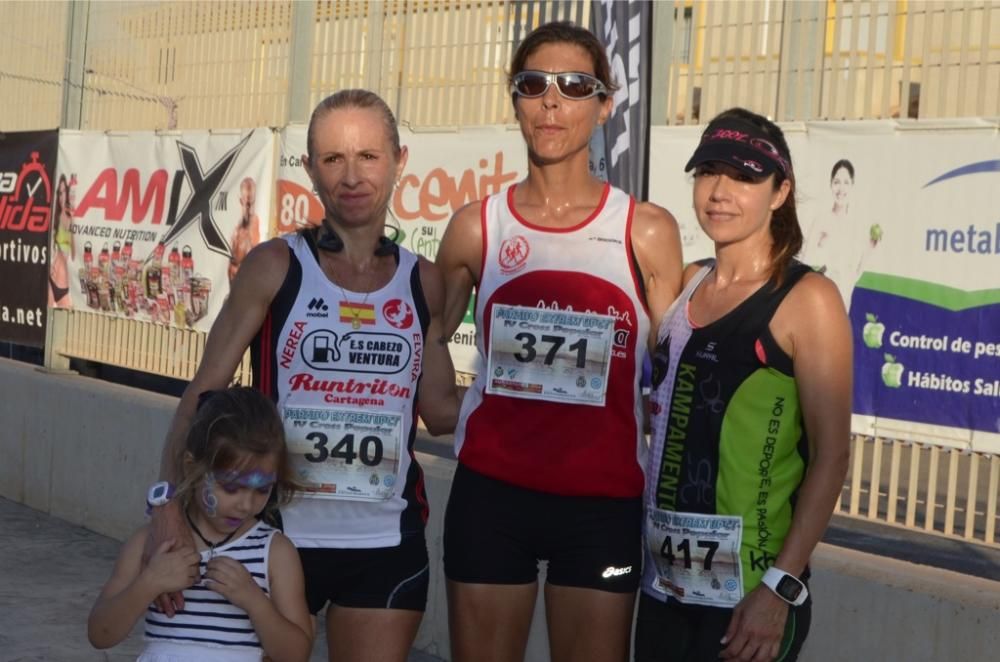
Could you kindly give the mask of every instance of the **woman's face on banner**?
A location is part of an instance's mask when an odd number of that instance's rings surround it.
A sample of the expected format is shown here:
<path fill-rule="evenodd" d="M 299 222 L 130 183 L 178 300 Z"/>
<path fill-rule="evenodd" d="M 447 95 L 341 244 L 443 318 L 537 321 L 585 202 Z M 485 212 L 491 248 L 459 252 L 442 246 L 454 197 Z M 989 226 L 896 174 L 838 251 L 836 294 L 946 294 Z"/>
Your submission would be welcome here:
<path fill-rule="evenodd" d="M 841 167 L 835 172 L 831 182 L 831 189 L 835 203 L 841 206 L 846 204 L 848 200 L 850 191 L 853 186 L 853 180 L 849 172 L 845 167 Z"/>

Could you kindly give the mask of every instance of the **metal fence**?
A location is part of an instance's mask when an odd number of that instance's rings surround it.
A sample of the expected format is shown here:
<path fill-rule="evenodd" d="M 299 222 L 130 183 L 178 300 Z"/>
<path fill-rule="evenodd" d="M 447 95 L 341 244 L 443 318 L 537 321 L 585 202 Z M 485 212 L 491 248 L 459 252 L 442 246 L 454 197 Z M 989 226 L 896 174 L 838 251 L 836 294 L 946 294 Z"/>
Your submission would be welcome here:
<path fill-rule="evenodd" d="M 666 81 L 662 85 L 663 115 L 654 114 L 654 123 L 700 123 L 731 105 L 745 105 L 779 120 L 902 118 L 935 118 L 1000 114 L 1000 8 L 993 0 L 926 2 L 869 1 L 789 2 L 718 0 L 710 2 L 674 2 L 667 32 L 656 34 L 666 46 Z"/>
<path fill-rule="evenodd" d="M 57 355 L 46 363 L 61 368 L 68 368 L 68 358 L 82 359 L 188 381 L 193 377 L 203 355 L 207 334 L 193 330 L 90 312 L 61 309 L 50 309 L 47 332 L 49 337 L 46 348 L 47 358 L 50 354 Z M 234 382 L 250 385 L 252 376 L 248 351 L 234 375 Z"/>
<path fill-rule="evenodd" d="M 1000 494 L 1000 457 L 960 449 L 856 435 L 852 440 L 852 464 L 838 507 L 840 514 L 988 545 L 1000 548 L 1000 539 L 997 535 L 997 503 Z"/>
<path fill-rule="evenodd" d="M 414 127 L 504 124 L 513 121 L 504 83 L 506 64 L 523 35 L 542 22 L 558 19 L 590 24 L 590 2 L 527 0 L 379 0 L 359 1 L 303 0 L 184 2 L 103 2 L 0 3 L 0 86 L 6 99 L 24 100 L 0 108 L 0 123 L 6 130 L 64 127 L 106 130 L 280 126 L 298 120 L 326 94 L 349 86 L 377 89 L 404 122 Z M 854 119 L 898 117 L 932 118 L 1000 115 L 1000 8 L 992 0 L 912 1 L 665 0 L 654 4 L 652 78 L 653 122 L 669 124 L 699 123 L 730 105 L 744 105 L 779 120 Z"/>

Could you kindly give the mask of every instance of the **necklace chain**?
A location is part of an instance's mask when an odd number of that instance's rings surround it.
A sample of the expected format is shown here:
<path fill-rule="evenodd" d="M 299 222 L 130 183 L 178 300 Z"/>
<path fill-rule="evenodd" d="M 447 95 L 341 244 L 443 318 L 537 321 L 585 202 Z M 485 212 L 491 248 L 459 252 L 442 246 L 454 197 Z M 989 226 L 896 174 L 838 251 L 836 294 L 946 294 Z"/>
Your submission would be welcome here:
<path fill-rule="evenodd" d="M 209 559 L 214 557 L 216 548 L 224 545 L 229 542 L 241 527 L 238 527 L 231 532 L 219 542 L 215 543 L 210 542 L 201 532 L 191 517 L 189 512 L 185 509 L 185 515 L 190 526 L 203 543 L 209 547 Z"/>
<path fill-rule="evenodd" d="M 345 303 L 351 316 L 351 326 L 353 330 L 358 330 L 362 327 L 361 315 L 372 292 L 370 291 L 365 292 L 360 304 L 361 310 L 355 308 L 355 304 L 351 302 L 347 292 L 340 283 L 333 281 L 341 292 Z"/>

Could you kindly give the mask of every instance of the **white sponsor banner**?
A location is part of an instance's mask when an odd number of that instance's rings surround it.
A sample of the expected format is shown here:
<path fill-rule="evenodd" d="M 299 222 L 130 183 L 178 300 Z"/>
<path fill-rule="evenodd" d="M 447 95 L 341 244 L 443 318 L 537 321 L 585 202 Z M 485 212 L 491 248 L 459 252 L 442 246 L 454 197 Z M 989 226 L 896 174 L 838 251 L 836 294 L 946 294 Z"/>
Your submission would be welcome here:
<path fill-rule="evenodd" d="M 990 452 L 1000 452 L 1000 215 L 996 192 L 1000 179 L 1000 141 L 995 120 L 930 121 L 801 122 L 782 126 L 791 148 L 797 182 L 798 214 L 806 239 L 800 260 L 821 269 L 836 282 L 849 309 L 854 339 L 854 432 L 942 444 Z M 698 228 L 691 204 L 691 178 L 682 171 L 700 136 L 701 127 L 655 127 L 652 133 L 650 199 L 672 211 L 680 224 L 686 262 L 711 255 L 714 249 Z"/>
<path fill-rule="evenodd" d="M 229 291 L 229 283 L 245 253 L 266 236 L 273 177 L 273 134 L 270 129 L 228 132 L 186 131 L 181 133 L 60 131 L 59 170 L 70 183 L 70 203 L 73 208 L 72 234 L 77 249 L 70 265 L 72 308 L 208 331 Z"/>
<path fill-rule="evenodd" d="M 462 206 L 497 192 L 524 178 L 527 171 L 526 150 L 519 132 L 497 127 L 469 128 L 456 132 L 414 132 L 407 129 L 400 129 L 401 144 L 408 146 L 409 154 L 406 168 L 393 195 L 391 209 L 399 225 L 398 242 L 406 248 L 431 260 L 435 259 L 448 219 Z M 277 230 L 279 234 L 290 232 L 322 218 L 323 211 L 301 162 L 306 150 L 306 125 L 290 125 L 281 132 L 277 181 Z M 475 345 L 475 330 L 471 307 L 449 345 L 456 370 L 471 373 L 478 372 L 478 356 Z"/>

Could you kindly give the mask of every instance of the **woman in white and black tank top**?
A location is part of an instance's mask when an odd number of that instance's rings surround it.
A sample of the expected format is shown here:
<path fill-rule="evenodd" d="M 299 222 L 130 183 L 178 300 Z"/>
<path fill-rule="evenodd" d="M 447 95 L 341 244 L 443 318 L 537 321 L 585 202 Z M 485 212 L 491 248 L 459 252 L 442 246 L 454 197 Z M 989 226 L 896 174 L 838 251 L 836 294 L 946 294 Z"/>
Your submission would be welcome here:
<path fill-rule="evenodd" d="M 426 605 L 429 570 L 424 528 L 428 512 L 421 470 L 412 452 L 418 414 L 433 435 L 453 431 L 458 409 L 454 372 L 441 326 L 444 292 L 441 275 L 433 264 L 404 250 L 384 235 L 390 194 L 408 159 L 390 110 L 376 94 L 363 90 L 345 90 L 328 97 L 315 109 L 308 128 L 308 153 L 302 159 L 326 214 L 318 226 L 260 244 L 247 256 L 236 276 L 229 297 L 210 333 L 201 367 L 181 401 L 168 444 L 187 421 L 189 403 L 198 392 L 229 380 L 245 349 L 250 346 L 255 386 L 275 400 L 284 420 L 290 462 L 307 489 L 282 511 L 282 527 L 302 555 L 309 609 L 315 616 L 325 605 L 330 659 L 406 660 Z"/>

